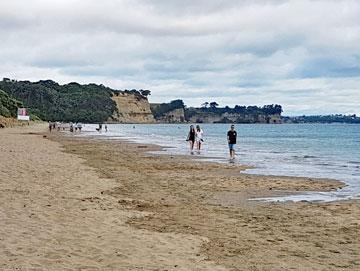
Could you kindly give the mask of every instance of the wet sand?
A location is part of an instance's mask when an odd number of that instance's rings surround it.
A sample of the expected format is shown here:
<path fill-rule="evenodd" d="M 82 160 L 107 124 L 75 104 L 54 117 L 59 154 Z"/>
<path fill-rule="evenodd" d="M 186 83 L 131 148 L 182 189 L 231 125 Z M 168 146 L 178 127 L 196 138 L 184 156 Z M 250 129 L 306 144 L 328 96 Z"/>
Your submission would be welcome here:
<path fill-rule="evenodd" d="M 360 270 L 360 201 L 345 201 L 326 203 L 267 203 L 248 201 L 247 198 L 268 196 L 301 191 L 327 191 L 344 186 L 341 182 L 315 179 L 260 176 L 240 174 L 241 167 L 203 162 L 194 162 L 186 157 L 154 156 L 147 153 L 159 147 L 148 145 L 140 145 L 117 141 L 112 142 L 61 136 L 44 132 L 45 125 L 0 130 L 0 261 L 4 270 Z"/>

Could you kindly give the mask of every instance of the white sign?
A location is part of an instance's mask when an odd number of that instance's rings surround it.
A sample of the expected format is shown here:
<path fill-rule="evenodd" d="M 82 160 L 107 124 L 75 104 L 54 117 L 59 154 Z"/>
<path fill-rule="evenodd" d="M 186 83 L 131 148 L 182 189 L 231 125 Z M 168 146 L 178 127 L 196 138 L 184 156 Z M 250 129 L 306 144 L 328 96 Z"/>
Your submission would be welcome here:
<path fill-rule="evenodd" d="M 30 116 L 18 116 L 17 118 L 18 120 L 29 121 L 30 120 Z"/>
<path fill-rule="evenodd" d="M 30 116 L 27 115 L 27 111 L 26 108 L 18 108 L 18 112 L 17 117 L 18 120 L 28 121 L 30 120 Z"/>

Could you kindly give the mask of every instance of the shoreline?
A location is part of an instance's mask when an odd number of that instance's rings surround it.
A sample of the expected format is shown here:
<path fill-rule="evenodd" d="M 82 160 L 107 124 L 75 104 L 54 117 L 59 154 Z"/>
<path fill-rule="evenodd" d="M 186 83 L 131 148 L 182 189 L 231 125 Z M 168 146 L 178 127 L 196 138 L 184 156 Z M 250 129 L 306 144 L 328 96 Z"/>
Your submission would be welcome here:
<path fill-rule="evenodd" d="M 336 192 L 349 186 L 345 181 L 336 179 L 304 176 L 279 175 L 251 173 L 244 172 L 249 169 L 255 169 L 258 167 L 237 163 L 234 164 L 230 164 L 230 167 L 238 168 L 240 174 L 262 178 L 274 178 L 289 181 L 296 181 L 307 180 L 311 182 L 316 181 L 338 183 L 335 186 L 315 187 L 314 188 L 303 186 L 294 190 L 274 190 L 271 192 L 269 197 L 264 197 L 267 202 L 280 202 L 296 201 L 291 199 L 286 200 L 282 200 L 283 196 L 289 197 L 294 196 L 301 196 L 302 194 L 307 195 L 308 193 L 329 192 Z M 170 158 L 176 157 L 182 159 L 188 159 L 197 162 L 212 164 L 217 164 L 225 166 L 229 166 L 229 163 L 225 163 L 229 159 L 203 155 L 175 154 L 167 152 L 167 149 L 174 149 L 177 147 L 169 147 L 151 143 L 140 143 L 124 136 L 118 136 L 116 139 L 103 137 L 100 139 L 99 134 L 95 135 L 85 135 L 77 134 L 75 138 L 80 138 L 86 140 L 113 142 L 117 144 L 125 143 L 131 145 L 138 147 L 136 148 L 148 149 L 144 152 L 155 156 L 162 156 Z M 357 200 L 352 198 L 343 198 L 345 199 L 339 198 L 332 200 L 315 200 L 299 199 L 295 202 L 305 202 L 309 201 L 318 202 L 325 202 L 347 200 Z M 263 197 L 261 197 L 250 199 L 251 200 L 262 200 Z M 72 136 L 74 135 L 66 133 L 65 136 Z"/>
<path fill-rule="evenodd" d="M 339 182 L 331 183 L 319 180 L 295 179 L 240 174 L 238 168 L 211 163 L 190 161 L 186 158 L 153 156 L 145 152 L 156 147 L 125 143 L 99 142 L 44 132 L 45 125 L 0 131 L 0 148 L 2 152 L 0 159 L 0 216 L 0 234 L 3 244 L 0 248 L 0 260 L 6 269 L 71 270 L 240 270 L 357 270 L 360 266 L 360 201 L 356 200 L 325 203 L 302 202 L 270 203 L 248 201 L 249 196 L 274 193 L 276 189 L 330 189 L 338 186 Z"/>

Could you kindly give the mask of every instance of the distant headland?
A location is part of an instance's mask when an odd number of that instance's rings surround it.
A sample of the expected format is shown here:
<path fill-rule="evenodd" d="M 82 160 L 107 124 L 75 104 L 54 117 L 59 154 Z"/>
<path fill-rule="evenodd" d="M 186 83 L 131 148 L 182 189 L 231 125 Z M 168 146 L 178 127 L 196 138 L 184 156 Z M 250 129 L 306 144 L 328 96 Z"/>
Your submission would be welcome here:
<path fill-rule="evenodd" d="M 190 122 L 195 123 L 267 123 L 271 124 L 290 123 L 329 123 L 333 122 L 360 123 L 360 119 L 355 115 L 346 116 L 342 115 L 318 116 L 285 117 L 281 115 L 283 110 L 281 105 L 247 106 L 237 105 L 233 107 L 219 107 L 218 102 L 205 102 L 199 107 L 187 107 L 181 99 L 165 103 L 150 104 L 147 97 L 152 94 L 150 90 L 115 90 L 100 84 L 81 84 L 74 82 L 67 84 L 61 85 L 51 80 L 43 80 L 36 82 L 11 80 L 5 77 L 0 83 L 0 116 L 7 117 L 16 117 L 17 107 L 26 107 L 30 113 L 31 119 L 49 121 L 96 123 L 106 122 L 113 123 L 185 123 Z"/>

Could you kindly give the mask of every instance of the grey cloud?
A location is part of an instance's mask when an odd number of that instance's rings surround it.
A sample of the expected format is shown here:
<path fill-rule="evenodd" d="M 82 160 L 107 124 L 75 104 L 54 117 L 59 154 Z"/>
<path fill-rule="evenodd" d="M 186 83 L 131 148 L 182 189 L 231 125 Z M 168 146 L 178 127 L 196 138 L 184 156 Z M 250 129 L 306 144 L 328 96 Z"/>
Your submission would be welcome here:
<path fill-rule="evenodd" d="M 72 0 L 55 1 L 37 0 L 15 0 L 0 2 L 0 33 L 3 38 L 0 44 L 0 57 L 2 61 L 0 72 L 4 77 L 35 80 L 50 78 L 64 83 L 71 81 L 103 83 L 116 88 L 152 88 L 152 101 L 163 101 L 175 98 L 182 98 L 190 105 L 197 105 L 202 100 L 216 99 L 221 104 L 243 103 L 247 104 L 282 103 L 287 113 L 325 111 L 323 103 L 329 104 L 328 110 L 337 111 L 346 108 L 360 114 L 356 106 L 360 103 L 359 85 L 360 69 L 359 65 L 360 37 L 360 2 L 352 0 L 332 1 L 280 1 L 260 0 L 256 1 L 184 0 L 124 0 L 120 1 Z M 345 98 L 351 93 L 352 99 Z"/>
<path fill-rule="evenodd" d="M 298 67 L 295 73 L 302 77 L 308 78 L 325 77 L 355 77 L 360 76 L 360 59 L 359 55 L 347 55 L 339 56 L 334 54 L 334 55 L 325 57 L 319 56 L 315 56 L 312 58 L 307 60 Z"/>

